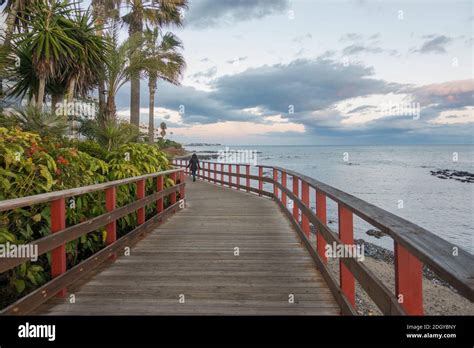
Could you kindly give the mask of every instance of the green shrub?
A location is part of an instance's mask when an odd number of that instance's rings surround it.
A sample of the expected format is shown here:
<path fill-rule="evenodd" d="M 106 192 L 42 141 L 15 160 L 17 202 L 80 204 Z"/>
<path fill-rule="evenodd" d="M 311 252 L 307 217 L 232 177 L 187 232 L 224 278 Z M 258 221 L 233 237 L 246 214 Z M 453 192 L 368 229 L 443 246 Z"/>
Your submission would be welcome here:
<path fill-rule="evenodd" d="M 105 148 L 95 141 L 91 140 L 87 140 L 83 141 L 80 141 L 76 142 L 77 149 L 82 152 L 86 153 L 93 157 L 103 160 L 106 160 L 107 154 L 108 154 Z"/>
<path fill-rule="evenodd" d="M 107 153 L 102 146 L 90 140 L 82 141 L 45 141 L 37 134 L 14 129 L 0 128 L 0 200 L 10 199 L 65 189 L 78 187 L 166 170 L 171 167 L 165 154 L 154 145 L 132 143 L 119 146 L 115 151 Z M 50 234 L 50 204 L 39 204 L 32 206 L 0 213 L 0 243 L 25 244 Z M 40 256 L 37 263 L 27 262 L 7 272 L 6 278 L 10 291 L 5 298 L 14 298 L 25 292 L 30 291 L 50 279 L 50 254 Z M 105 192 L 96 192 L 70 198 L 66 202 L 66 225 L 71 226 L 105 213 Z M 102 228 L 66 244 L 68 268 L 78 263 L 105 246 L 106 230 Z M 117 206 L 122 206 L 136 200 L 136 184 L 121 185 L 117 191 Z M 119 237 L 136 227 L 136 212 L 118 220 L 117 230 Z M 146 180 L 146 194 L 153 192 L 156 184 L 154 180 Z M 150 217 L 156 209 L 155 202 L 146 208 L 146 215 Z M 172 179 L 166 178 L 165 187 L 173 185 Z M 0 278 L 0 293 L 5 294 L 5 289 Z M 165 198 L 165 207 L 169 202 Z"/>
<path fill-rule="evenodd" d="M 0 128 L 0 200 L 23 197 L 58 190 L 93 184 L 97 182 L 103 182 L 107 179 L 108 167 L 106 163 L 74 148 L 64 147 L 59 143 L 42 141 L 39 135 L 15 129 Z M 33 206 L 22 208 L 0 213 L 0 243 L 10 242 L 16 244 L 24 244 L 48 235 L 50 231 L 50 211 L 49 204 L 38 204 Z M 10 285 L 20 293 L 38 286 L 49 278 L 49 264 L 47 255 L 41 257 L 35 266 L 29 262 L 10 271 L 8 276 Z M 75 209 L 67 209 L 66 214 L 67 225 L 71 225 L 101 213 L 98 209 L 97 198 L 90 194 L 75 198 Z M 68 243 L 68 258 L 72 264 L 80 252 L 75 246 L 73 253 Z M 93 199 L 94 204 L 86 204 Z M 92 234 L 88 238 L 95 239 Z"/>

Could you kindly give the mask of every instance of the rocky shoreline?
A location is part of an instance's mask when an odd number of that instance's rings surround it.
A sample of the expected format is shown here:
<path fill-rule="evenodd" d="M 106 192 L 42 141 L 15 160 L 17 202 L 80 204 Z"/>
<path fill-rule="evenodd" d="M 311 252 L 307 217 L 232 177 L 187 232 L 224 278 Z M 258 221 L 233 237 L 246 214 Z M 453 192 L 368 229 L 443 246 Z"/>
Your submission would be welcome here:
<path fill-rule="evenodd" d="M 440 169 L 438 170 L 430 171 L 431 175 L 435 176 L 440 179 L 451 179 L 465 183 L 474 183 L 474 174 L 466 171 L 461 171 L 445 169 Z"/>

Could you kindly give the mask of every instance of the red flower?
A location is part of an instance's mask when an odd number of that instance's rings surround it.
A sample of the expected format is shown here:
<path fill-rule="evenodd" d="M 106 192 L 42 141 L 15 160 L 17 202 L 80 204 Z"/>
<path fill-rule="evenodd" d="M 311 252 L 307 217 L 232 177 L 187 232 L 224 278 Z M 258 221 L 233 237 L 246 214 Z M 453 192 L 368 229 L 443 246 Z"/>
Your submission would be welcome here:
<path fill-rule="evenodd" d="M 67 165 L 69 164 L 69 161 L 62 156 L 59 156 L 56 161 L 58 164 Z"/>

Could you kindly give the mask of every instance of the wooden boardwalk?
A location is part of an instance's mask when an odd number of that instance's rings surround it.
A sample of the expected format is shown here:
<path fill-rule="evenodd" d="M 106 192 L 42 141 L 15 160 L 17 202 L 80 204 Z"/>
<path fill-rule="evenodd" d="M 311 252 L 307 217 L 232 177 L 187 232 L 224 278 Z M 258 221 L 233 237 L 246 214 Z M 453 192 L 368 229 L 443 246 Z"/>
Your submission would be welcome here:
<path fill-rule="evenodd" d="M 36 309 L 35 314 L 65 315 L 340 315 L 340 309 L 323 278 L 317 270 L 307 251 L 300 242 L 296 232 L 275 201 L 200 181 L 194 182 L 188 181 L 186 187 L 186 208 L 178 212 L 131 248 L 131 256 L 121 256 L 114 262 L 107 262 L 69 287 L 68 292 L 75 295 L 75 303 L 70 303 L 69 298 L 52 298 Z M 294 297 L 294 304 L 288 300 Z"/>

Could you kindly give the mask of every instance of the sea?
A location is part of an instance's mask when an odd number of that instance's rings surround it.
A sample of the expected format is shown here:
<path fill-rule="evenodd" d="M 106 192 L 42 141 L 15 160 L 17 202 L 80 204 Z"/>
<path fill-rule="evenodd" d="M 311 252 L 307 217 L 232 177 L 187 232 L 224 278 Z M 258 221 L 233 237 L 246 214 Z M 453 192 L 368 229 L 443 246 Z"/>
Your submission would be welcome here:
<path fill-rule="evenodd" d="M 401 217 L 424 228 L 474 255 L 474 183 L 461 182 L 453 179 L 442 179 L 431 175 L 431 171 L 446 169 L 474 173 L 474 145 L 425 145 L 385 146 L 291 146 L 214 145 L 210 146 L 185 146 L 187 151 L 196 152 L 198 156 L 242 150 L 256 155 L 254 164 L 280 166 L 306 175 L 353 195 Z M 354 236 L 388 249 L 393 250 L 393 240 L 389 237 L 376 238 L 368 235 L 367 230 L 375 228 L 356 216 L 354 222 Z M 337 232 L 337 204 L 328 199 L 328 216 L 329 226 Z M 311 207 L 315 207 L 315 196 L 311 194 Z M 252 174 L 256 174 L 256 169 L 252 169 Z M 270 185 L 266 190 L 272 190 Z M 265 174 L 271 176 L 270 171 Z"/>

